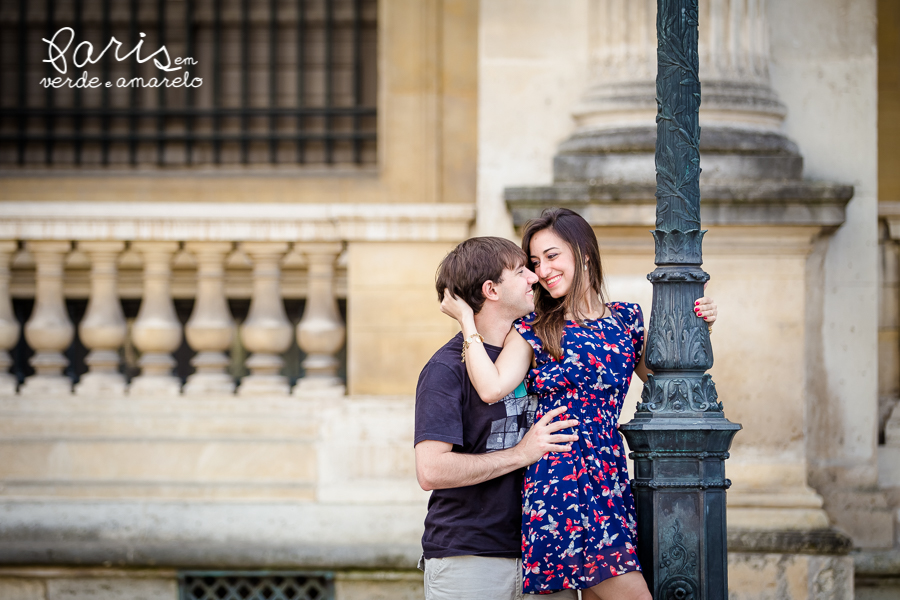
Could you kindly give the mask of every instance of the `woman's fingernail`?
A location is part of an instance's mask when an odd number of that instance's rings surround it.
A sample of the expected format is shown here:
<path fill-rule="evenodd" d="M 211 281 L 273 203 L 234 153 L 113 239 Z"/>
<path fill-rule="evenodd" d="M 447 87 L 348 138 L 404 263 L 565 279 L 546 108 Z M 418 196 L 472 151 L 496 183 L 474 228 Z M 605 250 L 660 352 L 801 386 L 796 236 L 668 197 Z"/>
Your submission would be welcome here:
<path fill-rule="evenodd" d="M 700 301 L 698 299 L 696 302 L 695 300 L 695 305 L 699 305 Z"/>

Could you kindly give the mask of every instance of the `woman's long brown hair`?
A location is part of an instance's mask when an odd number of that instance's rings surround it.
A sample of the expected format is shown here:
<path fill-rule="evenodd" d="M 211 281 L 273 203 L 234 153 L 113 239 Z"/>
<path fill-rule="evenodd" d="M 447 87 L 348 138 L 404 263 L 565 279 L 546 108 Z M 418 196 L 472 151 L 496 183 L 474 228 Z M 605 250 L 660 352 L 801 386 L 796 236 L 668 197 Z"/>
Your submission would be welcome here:
<path fill-rule="evenodd" d="M 602 267 L 597 239 L 592 227 L 578 214 L 568 209 L 560 208 L 550 208 L 543 211 L 540 217 L 527 222 L 523 234 L 522 247 L 527 256 L 531 256 L 530 244 L 534 234 L 548 228 L 565 241 L 574 254 L 575 264 L 573 285 L 569 293 L 556 300 L 540 284 L 535 287 L 536 318 L 532 326 L 536 335 L 543 343 L 544 349 L 553 357 L 562 357 L 562 339 L 566 322 L 565 314 L 570 313 L 579 326 L 586 327 L 580 303 L 585 285 L 595 293 L 605 307 Z M 587 269 L 578 267 L 586 264 Z"/>

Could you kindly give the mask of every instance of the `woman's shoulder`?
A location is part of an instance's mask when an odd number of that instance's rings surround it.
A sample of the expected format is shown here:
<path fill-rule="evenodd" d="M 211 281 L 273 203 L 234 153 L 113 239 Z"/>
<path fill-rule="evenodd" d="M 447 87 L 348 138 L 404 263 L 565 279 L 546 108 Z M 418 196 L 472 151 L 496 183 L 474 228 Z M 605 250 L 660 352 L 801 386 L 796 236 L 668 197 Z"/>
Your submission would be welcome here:
<path fill-rule="evenodd" d="M 536 312 L 532 312 L 528 314 L 515 320 L 514 323 L 515 325 L 522 323 L 529 325 L 533 323 L 536 317 Z"/>
<path fill-rule="evenodd" d="M 532 326 L 536 317 L 536 313 L 534 312 L 517 319 L 513 322 L 513 325 L 517 331 L 521 334 L 532 331 Z"/>
<path fill-rule="evenodd" d="M 620 301 L 611 301 L 605 305 L 612 311 L 616 311 L 621 312 L 625 311 L 635 313 L 641 312 L 641 308 L 639 304 L 635 303 L 626 302 Z"/>
<path fill-rule="evenodd" d="M 513 325 L 515 329 L 532 347 L 536 352 L 540 352 L 543 346 L 542 342 L 537 336 L 533 329 L 533 325 L 536 315 L 533 311 L 532 313 L 514 321 Z"/>
<path fill-rule="evenodd" d="M 616 301 L 607 303 L 607 306 L 614 316 L 617 316 L 630 324 L 639 323 L 643 322 L 643 314 L 640 305 L 636 303 Z"/>

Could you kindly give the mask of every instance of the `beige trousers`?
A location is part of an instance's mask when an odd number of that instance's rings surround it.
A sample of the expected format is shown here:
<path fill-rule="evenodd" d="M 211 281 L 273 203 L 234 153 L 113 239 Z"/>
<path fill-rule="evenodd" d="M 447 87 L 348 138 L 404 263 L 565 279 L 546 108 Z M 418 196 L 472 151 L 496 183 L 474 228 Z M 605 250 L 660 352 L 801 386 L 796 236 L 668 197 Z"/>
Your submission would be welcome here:
<path fill-rule="evenodd" d="M 521 559 L 472 556 L 456 556 L 454 557 L 428 559 L 424 561 L 425 600 L 522 600 L 526 598 L 533 600 L 577 600 L 579 594 L 574 590 L 566 590 L 552 594 L 542 595 L 522 594 L 522 566 Z"/>

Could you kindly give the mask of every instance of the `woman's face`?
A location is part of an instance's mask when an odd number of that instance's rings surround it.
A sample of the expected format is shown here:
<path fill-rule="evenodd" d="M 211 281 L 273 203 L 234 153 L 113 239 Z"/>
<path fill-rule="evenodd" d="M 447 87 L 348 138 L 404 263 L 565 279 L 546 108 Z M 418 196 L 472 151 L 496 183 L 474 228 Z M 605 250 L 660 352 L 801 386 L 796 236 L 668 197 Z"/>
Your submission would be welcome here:
<path fill-rule="evenodd" d="M 534 234 L 530 242 L 529 252 L 532 269 L 538 277 L 540 285 L 554 298 L 561 298 L 573 290 L 576 265 L 574 253 L 569 245 L 551 229 L 544 229 Z M 581 264 L 576 267 L 581 268 Z"/>

